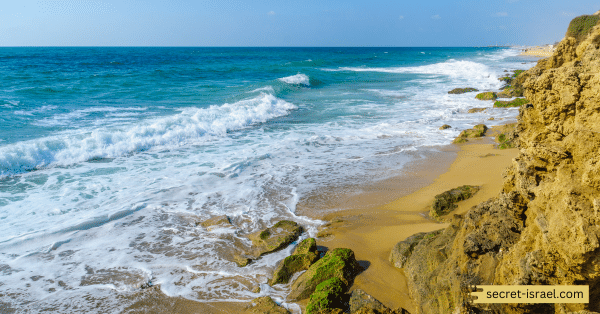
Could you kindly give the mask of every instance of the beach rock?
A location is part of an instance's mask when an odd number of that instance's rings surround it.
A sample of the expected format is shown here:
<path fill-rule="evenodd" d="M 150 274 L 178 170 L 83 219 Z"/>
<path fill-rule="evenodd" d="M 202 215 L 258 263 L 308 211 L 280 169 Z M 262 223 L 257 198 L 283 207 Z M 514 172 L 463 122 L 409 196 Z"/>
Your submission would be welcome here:
<path fill-rule="evenodd" d="M 412 235 L 403 241 L 397 243 L 392 250 L 389 257 L 389 262 L 397 268 L 403 268 L 408 258 L 416 245 L 421 240 L 429 233 L 423 232 Z"/>
<path fill-rule="evenodd" d="M 252 242 L 253 246 L 252 251 L 250 255 L 257 258 L 265 254 L 273 252 L 284 248 L 297 239 L 303 230 L 302 227 L 295 222 L 286 220 L 281 220 L 271 227 L 250 235 L 249 238 Z"/>
<path fill-rule="evenodd" d="M 393 310 L 387 307 L 370 295 L 360 289 L 355 289 L 351 294 L 349 303 L 350 313 L 355 314 L 410 314 L 407 310 L 401 308 L 399 309 Z"/>
<path fill-rule="evenodd" d="M 472 108 L 468 110 L 468 113 L 474 113 L 481 112 L 487 109 L 485 108 Z"/>
<path fill-rule="evenodd" d="M 497 93 L 497 97 L 500 98 L 505 98 L 522 97 L 523 95 L 523 89 L 518 87 L 512 86 L 508 86 L 501 91 L 502 92 Z"/>
<path fill-rule="evenodd" d="M 497 98 L 497 94 L 494 92 L 484 92 L 476 95 L 476 99 L 483 100 L 496 100 Z"/>
<path fill-rule="evenodd" d="M 518 133 L 517 135 L 516 129 L 517 123 L 513 123 L 511 124 L 507 124 L 502 126 L 498 128 L 498 132 L 496 136 L 496 141 L 498 144 L 498 149 L 505 149 L 512 148 L 516 147 L 517 143 Z"/>
<path fill-rule="evenodd" d="M 466 88 L 456 88 L 448 92 L 448 94 L 461 94 L 469 92 L 476 92 L 479 90 L 477 89 L 468 87 Z"/>
<path fill-rule="evenodd" d="M 290 313 L 288 310 L 280 306 L 275 302 L 268 296 L 260 297 L 252 300 L 253 306 L 249 308 L 244 312 L 247 314 L 286 314 Z"/>
<path fill-rule="evenodd" d="M 344 308 L 344 293 L 347 289 L 347 283 L 336 277 L 324 281 L 317 285 L 314 292 L 310 296 L 309 302 L 306 307 L 306 314 L 322 313 L 322 312 L 334 309 L 340 309 Z"/>
<path fill-rule="evenodd" d="M 465 200 L 471 197 L 478 191 L 479 191 L 480 187 L 476 186 L 465 185 L 460 187 L 452 189 L 443 193 L 436 195 L 433 203 L 430 210 L 429 215 L 432 219 L 437 219 L 441 216 L 447 214 L 458 206 L 454 204 L 460 201 Z"/>
<path fill-rule="evenodd" d="M 516 99 L 508 101 L 496 101 L 494 104 L 494 108 L 498 108 L 519 107 L 523 105 L 530 103 L 527 99 L 523 98 L 516 98 Z"/>
<path fill-rule="evenodd" d="M 252 262 L 252 258 L 249 257 L 244 255 L 234 255 L 233 260 L 237 265 L 239 267 L 244 267 L 251 263 Z"/>
<path fill-rule="evenodd" d="M 450 128 L 451 128 L 451 126 L 446 124 L 442 125 L 439 129 L 440 130 L 444 130 Z"/>
<path fill-rule="evenodd" d="M 221 215 L 223 216 L 216 216 L 199 223 L 200 225 L 208 230 L 214 229 L 214 228 L 218 227 L 222 227 L 233 226 L 229 217 L 225 215 Z"/>
<path fill-rule="evenodd" d="M 314 291 L 317 285 L 327 280 L 335 277 L 341 280 L 348 286 L 352 283 L 355 276 L 362 270 L 356 259 L 352 250 L 345 248 L 337 248 L 326 253 L 325 256 L 312 265 L 308 270 L 298 277 L 291 287 L 291 290 L 288 296 L 288 300 L 292 301 L 296 301 L 308 298 Z"/>
<path fill-rule="evenodd" d="M 313 238 L 307 238 L 299 243 L 294 250 L 293 255 L 300 254 L 305 254 L 314 253 L 314 254 L 318 253 L 317 251 L 317 247 L 316 240 Z"/>
<path fill-rule="evenodd" d="M 453 142 L 454 143 L 463 143 L 468 141 L 468 138 L 475 138 L 484 136 L 486 131 L 488 129 L 486 125 L 482 124 L 478 124 L 471 129 L 463 130 L 459 135 Z"/>
<path fill-rule="evenodd" d="M 537 65 L 516 78 L 523 81 L 524 95 L 532 104 L 519 109 L 516 144 L 519 148 L 519 154 L 505 171 L 502 189 L 497 196 L 472 208 L 461 218 L 456 217 L 448 228 L 436 236 L 422 239 L 416 244 L 404 265 L 410 293 L 420 313 L 446 314 L 472 311 L 478 313 L 557 313 L 600 312 L 600 182 L 600 88 L 600 25 L 591 27 L 588 35 L 580 40 L 568 36 L 560 42 L 552 57 L 538 61 Z M 467 306 L 466 286 L 475 285 L 589 285 L 590 303 L 540 304 L 474 304 Z"/>
<path fill-rule="evenodd" d="M 273 285 L 283 283 L 288 283 L 293 274 L 300 271 L 308 269 L 312 264 L 318 260 L 318 254 L 315 238 L 309 238 L 302 241 L 296 248 L 293 254 L 287 257 L 279 263 L 273 275 L 273 278 L 269 281 L 269 285 Z"/>

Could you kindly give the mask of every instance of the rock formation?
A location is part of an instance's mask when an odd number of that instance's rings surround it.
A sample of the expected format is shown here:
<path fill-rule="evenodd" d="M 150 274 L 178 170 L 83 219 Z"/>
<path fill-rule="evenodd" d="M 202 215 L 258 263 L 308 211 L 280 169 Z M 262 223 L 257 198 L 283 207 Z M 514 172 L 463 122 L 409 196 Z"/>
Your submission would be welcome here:
<path fill-rule="evenodd" d="M 558 46 L 552 57 L 539 61 L 535 67 L 517 77 L 523 81 L 524 95 L 532 104 L 520 108 L 516 142 L 520 152 L 506 172 L 503 188 L 498 196 L 474 207 L 462 217 L 456 216 L 449 227 L 440 232 L 425 236 L 410 245 L 413 249 L 402 252 L 409 255 L 402 264 L 407 275 L 412 296 L 421 313 L 466 313 L 469 308 L 465 298 L 467 286 L 472 284 L 521 285 L 590 285 L 590 304 L 515 304 L 473 305 L 472 311 L 479 313 L 566 313 L 582 311 L 600 311 L 600 155 L 600 24 L 590 28 L 587 33 L 573 37 L 567 35 Z"/>

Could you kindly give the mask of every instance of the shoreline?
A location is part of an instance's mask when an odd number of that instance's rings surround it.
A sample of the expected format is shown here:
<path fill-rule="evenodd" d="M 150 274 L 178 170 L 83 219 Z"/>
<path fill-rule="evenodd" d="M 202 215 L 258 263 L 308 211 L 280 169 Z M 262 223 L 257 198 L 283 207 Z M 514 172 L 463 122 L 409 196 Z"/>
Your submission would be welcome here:
<path fill-rule="evenodd" d="M 437 222 L 426 217 L 430 205 L 436 195 L 465 184 L 481 186 L 481 190 L 470 199 L 457 203 L 458 207 L 450 215 L 463 213 L 473 206 L 492 197 L 496 196 L 501 189 L 503 181 L 502 173 L 518 153 L 518 148 L 505 149 L 501 150 L 496 148 L 492 138 L 494 132 L 492 128 L 485 137 L 466 144 L 459 144 L 456 157 L 446 170 L 438 176 L 432 182 L 412 193 L 400 197 L 386 204 L 375 208 L 369 212 L 357 208 L 328 214 L 323 219 L 332 222 L 326 230 L 328 236 L 316 239 L 319 245 L 326 246 L 329 250 L 340 247 L 347 247 L 355 252 L 357 260 L 368 266 L 366 270 L 357 276 L 350 290 L 361 289 L 390 308 L 402 307 L 412 313 L 416 313 L 416 307 L 411 300 L 403 270 L 395 268 L 388 260 L 390 252 L 395 244 L 416 233 L 433 231 L 445 228 L 449 224 Z M 481 157 L 492 153 L 496 156 Z M 455 143 L 448 146 L 457 146 Z"/>

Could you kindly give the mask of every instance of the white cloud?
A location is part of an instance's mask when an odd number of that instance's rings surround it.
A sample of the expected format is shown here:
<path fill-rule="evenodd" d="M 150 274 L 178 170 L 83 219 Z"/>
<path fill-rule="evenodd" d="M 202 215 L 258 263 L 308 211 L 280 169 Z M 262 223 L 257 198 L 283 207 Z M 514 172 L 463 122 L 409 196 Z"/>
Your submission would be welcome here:
<path fill-rule="evenodd" d="M 399 18 L 400 20 L 404 19 L 404 16 L 400 15 Z"/>
<path fill-rule="evenodd" d="M 574 17 L 576 14 L 572 12 L 562 11 L 561 13 L 563 16 Z"/>
<path fill-rule="evenodd" d="M 441 19 L 440 15 L 436 15 L 438 14 L 431 16 L 431 19 Z"/>
<path fill-rule="evenodd" d="M 506 12 L 498 12 L 497 11 L 496 16 L 503 17 L 509 16 L 508 15 L 508 13 Z"/>
<path fill-rule="evenodd" d="M 273 11 L 271 11 L 266 14 L 270 15 L 274 15 L 277 14 Z"/>

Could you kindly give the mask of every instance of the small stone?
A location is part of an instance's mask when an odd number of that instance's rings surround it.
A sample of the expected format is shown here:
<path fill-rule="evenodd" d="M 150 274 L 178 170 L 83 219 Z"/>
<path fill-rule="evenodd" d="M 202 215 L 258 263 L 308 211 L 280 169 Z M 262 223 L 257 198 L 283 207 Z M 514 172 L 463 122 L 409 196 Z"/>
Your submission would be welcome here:
<path fill-rule="evenodd" d="M 440 130 L 444 130 L 450 128 L 451 128 L 451 126 L 447 124 L 442 125 L 439 129 Z"/>
<path fill-rule="evenodd" d="M 474 113 L 481 112 L 487 109 L 485 108 L 472 108 L 468 110 L 468 113 Z"/>

